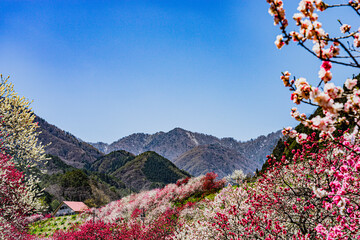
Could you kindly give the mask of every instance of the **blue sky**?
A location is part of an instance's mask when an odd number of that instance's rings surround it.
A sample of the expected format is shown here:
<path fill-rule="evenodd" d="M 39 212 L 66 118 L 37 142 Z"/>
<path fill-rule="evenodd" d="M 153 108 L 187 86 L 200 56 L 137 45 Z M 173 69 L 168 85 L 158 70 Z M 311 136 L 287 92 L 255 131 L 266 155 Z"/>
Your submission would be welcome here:
<path fill-rule="evenodd" d="M 204 0 L 163 0 L 73 1 L 0 0 L 0 72 L 11 77 L 17 92 L 31 100 L 33 109 L 40 117 L 86 141 L 103 141 L 109 143 L 132 133 L 140 132 L 151 133 L 170 130 L 177 127 L 222 137 L 233 137 L 238 140 L 245 140 L 275 131 L 287 126 L 297 124 L 290 118 L 290 92 L 284 88 L 279 77 L 282 71 L 288 70 L 294 74 L 308 78 L 311 83 L 317 81 L 317 73 L 321 63 L 294 44 L 279 51 L 274 44 L 278 29 L 267 12 L 268 6 L 265 0 L 244 1 Z M 336 84 L 355 73 L 343 68 L 337 67 L 333 72 Z M 338 31 L 335 13 L 330 11 L 325 21 L 334 26 L 330 31 Z M 291 10 L 289 16 L 296 10 L 296 1 L 284 1 Z M 346 9 L 341 11 L 348 17 L 344 21 L 351 24 L 353 14 Z M 302 111 L 310 113 L 312 108 L 304 107 Z"/>

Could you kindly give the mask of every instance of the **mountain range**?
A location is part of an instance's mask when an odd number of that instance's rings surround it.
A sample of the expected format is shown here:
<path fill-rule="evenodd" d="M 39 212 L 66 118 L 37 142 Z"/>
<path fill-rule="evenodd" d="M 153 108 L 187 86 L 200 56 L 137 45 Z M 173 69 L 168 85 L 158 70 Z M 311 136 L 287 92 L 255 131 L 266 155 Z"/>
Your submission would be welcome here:
<path fill-rule="evenodd" d="M 195 176 L 214 171 L 221 177 L 226 176 L 236 169 L 241 169 L 246 173 L 252 173 L 258 169 L 260 170 L 266 159 L 266 155 L 270 154 L 278 141 L 283 134 L 279 131 L 247 141 L 238 141 L 232 138 L 219 138 L 209 135 L 188 131 L 180 128 L 176 128 L 168 132 L 158 132 L 154 134 L 136 133 L 120 139 L 110 144 L 99 142 L 90 144 L 102 152 L 106 154 L 113 151 L 122 150 L 136 154 L 140 154 L 147 151 L 153 151 L 170 160 L 177 166 Z"/>
<path fill-rule="evenodd" d="M 139 191 L 163 186 L 188 176 L 198 176 L 213 171 L 221 178 L 232 173 L 235 169 L 241 169 L 246 173 L 252 173 L 263 166 L 267 154 L 271 153 L 281 135 L 280 131 L 256 138 L 249 141 L 238 141 L 232 138 L 219 138 L 209 135 L 188 131 L 181 128 L 176 128 L 168 132 L 159 132 L 154 134 L 136 133 L 120 139 L 111 144 L 101 143 L 88 143 L 36 116 L 40 132 L 39 141 L 46 145 L 45 150 L 51 159 L 45 168 L 49 177 L 44 176 L 44 179 L 53 179 L 45 186 L 50 194 L 59 200 L 68 198 L 74 193 L 74 199 L 82 197 L 76 196 L 76 192 L 82 192 L 83 198 L 87 197 L 92 201 L 99 204 L 123 195 L 132 191 Z M 67 185 L 58 185 L 59 179 L 68 179 L 71 174 L 80 174 L 76 169 L 83 171 L 82 175 L 87 175 L 90 183 L 86 189 L 77 190 L 73 186 L 70 190 Z M 99 185 L 95 185 L 96 181 L 100 181 Z M 102 196 L 106 196 L 104 201 Z M 67 198 L 64 194 L 68 193 Z"/>
<path fill-rule="evenodd" d="M 256 169 L 260 169 L 264 163 L 267 154 L 270 154 L 281 136 L 281 132 L 279 131 L 247 141 L 238 141 L 232 138 L 219 138 L 209 135 L 188 131 L 181 128 L 176 128 L 168 132 L 158 132 L 154 134 L 136 133 L 122 138 L 110 144 L 100 142 L 96 143 L 87 143 L 67 132 L 60 129 L 54 125 L 50 124 L 40 117 L 36 117 L 35 121 L 39 123 L 41 133 L 39 136 L 39 141 L 46 145 L 46 153 L 58 157 L 66 164 L 76 168 L 87 168 L 101 157 L 114 151 L 123 150 L 136 155 L 149 151 L 153 151 L 171 161 L 177 166 L 195 176 L 214 171 L 221 177 L 228 175 L 235 169 L 241 169 L 246 173 L 253 173 Z"/>

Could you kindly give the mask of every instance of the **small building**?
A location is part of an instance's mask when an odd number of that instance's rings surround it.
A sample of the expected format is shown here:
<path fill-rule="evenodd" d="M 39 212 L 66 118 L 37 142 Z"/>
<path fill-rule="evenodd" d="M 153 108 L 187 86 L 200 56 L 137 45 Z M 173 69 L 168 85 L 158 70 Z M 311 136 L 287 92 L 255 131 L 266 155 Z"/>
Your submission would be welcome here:
<path fill-rule="evenodd" d="M 89 209 L 89 207 L 85 204 L 83 202 L 67 201 L 63 201 L 57 208 L 52 215 L 56 217 L 59 216 L 71 215 L 78 214 Z"/>

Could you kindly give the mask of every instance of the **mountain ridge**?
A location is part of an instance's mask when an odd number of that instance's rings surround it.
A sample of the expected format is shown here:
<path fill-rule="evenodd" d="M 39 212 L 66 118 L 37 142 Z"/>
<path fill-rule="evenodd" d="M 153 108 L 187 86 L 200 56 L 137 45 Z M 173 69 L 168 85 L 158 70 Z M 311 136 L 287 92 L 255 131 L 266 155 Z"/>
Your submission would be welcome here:
<path fill-rule="evenodd" d="M 167 132 L 158 132 L 154 134 L 139 133 L 135 133 L 120 139 L 110 144 L 102 143 L 88 143 L 107 152 L 122 150 L 138 155 L 147 151 L 153 151 L 177 164 L 182 163 L 178 167 L 183 168 L 187 171 L 196 176 L 201 172 L 208 171 L 212 171 L 213 167 L 205 168 L 201 171 L 192 169 L 191 165 L 199 165 L 191 156 L 198 156 L 195 158 L 204 163 L 206 159 L 201 159 L 200 155 L 212 157 L 209 153 L 204 153 L 207 151 L 212 152 L 215 156 L 222 157 L 218 154 L 213 149 L 205 148 L 197 148 L 199 146 L 212 145 L 217 145 L 221 147 L 217 149 L 234 159 L 236 154 L 237 162 L 232 159 L 223 160 L 226 164 L 235 164 L 235 166 L 243 166 L 241 169 L 246 173 L 252 173 L 257 169 L 261 168 L 266 159 L 266 155 L 270 154 L 282 135 L 280 130 L 269 134 L 265 136 L 263 135 L 248 141 L 238 141 L 231 137 L 219 138 L 214 136 L 201 133 L 193 132 L 179 128 L 175 128 Z M 219 167 L 217 173 L 222 177 L 225 173 L 230 174 L 228 169 L 224 172 L 221 165 L 216 165 Z M 244 161 L 251 165 L 251 168 L 243 164 Z M 194 148 L 196 148 L 196 155 L 194 152 Z M 209 161 L 214 161 L 214 159 L 209 159 Z M 186 160 L 191 163 L 185 163 Z M 189 165 L 189 168 L 184 167 Z"/>
<path fill-rule="evenodd" d="M 38 135 L 39 142 L 46 146 L 45 152 L 52 155 L 57 156 L 65 163 L 76 168 L 83 168 L 86 164 L 90 164 L 94 162 L 98 158 L 105 155 L 96 148 L 89 144 L 83 141 L 71 134 L 49 123 L 45 120 L 38 116 L 37 115 L 34 121 L 38 123 L 39 127 L 38 131 L 42 132 Z"/>

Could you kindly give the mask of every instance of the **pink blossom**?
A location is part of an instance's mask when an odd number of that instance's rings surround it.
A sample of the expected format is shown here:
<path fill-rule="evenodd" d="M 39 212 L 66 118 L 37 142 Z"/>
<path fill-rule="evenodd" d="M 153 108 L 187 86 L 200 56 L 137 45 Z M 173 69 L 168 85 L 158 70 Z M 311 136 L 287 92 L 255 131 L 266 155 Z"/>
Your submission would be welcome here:
<path fill-rule="evenodd" d="M 357 83 L 357 79 L 347 79 L 345 83 L 345 87 L 350 90 L 351 90 L 355 87 Z"/>
<path fill-rule="evenodd" d="M 327 71 L 323 68 L 321 68 L 318 73 L 319 78 L 325 82 L 325 83 L 329 82 L 332 78 L 332 73 L 329 71 Z"/>
<path fill-rule="evenodd" d="M 280 49 L 284 46 L 285 42 L 283 41 L 283 37 L 282 35 L 278 35 L 276 38 L 276 41 L 274 42 L 277 48 Z"/>
<path fill-rule="evenodd" d="M 347 24 L 343 24 L 340 28 L 340 31 L 343 33 L 349 32 L 351 28 L 351 26 Z"/>
<path fill-rule="evenodd" d="M 330 98 L 335 99 L 341 97 L 343 92 L 343 89 L 340 87 L 335 86 L 333 83 L 326 83 L 324 87 L 324 92 L 330 96 Z"/>

